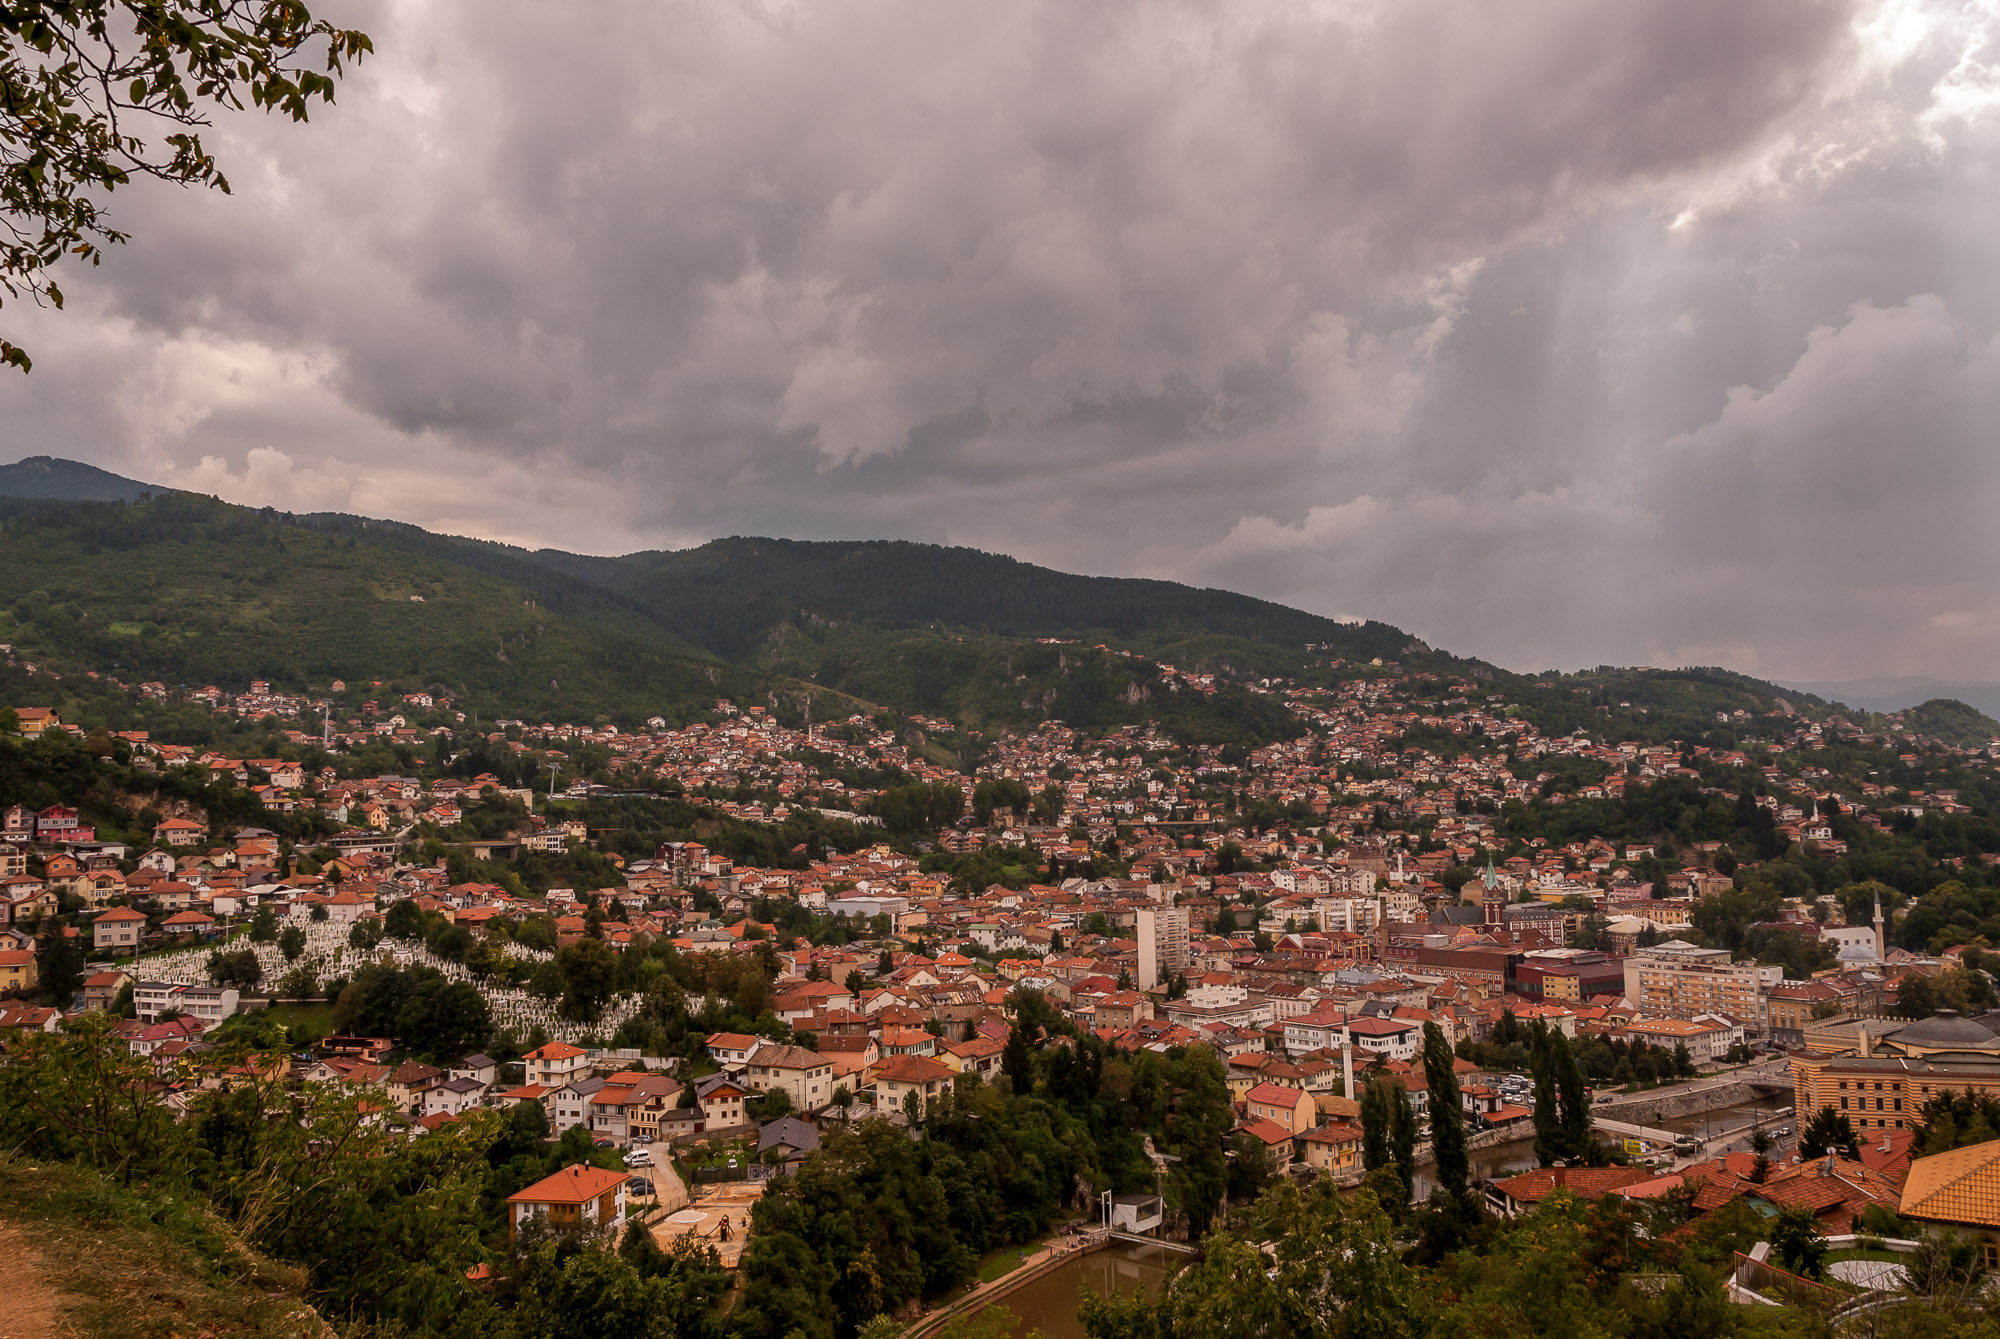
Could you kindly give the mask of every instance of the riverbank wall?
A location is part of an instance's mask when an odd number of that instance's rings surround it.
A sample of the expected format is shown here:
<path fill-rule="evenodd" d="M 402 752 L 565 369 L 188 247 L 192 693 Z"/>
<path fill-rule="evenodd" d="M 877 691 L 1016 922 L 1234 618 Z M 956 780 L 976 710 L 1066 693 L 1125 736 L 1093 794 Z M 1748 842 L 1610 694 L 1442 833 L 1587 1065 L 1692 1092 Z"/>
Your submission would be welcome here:
<path fill-rule="evenodd" d="M 1696 1090 L 1636 1094 L 1595 1108 L 1599 1114 L 1627 1123 L 1657 1125 L 1660 1121 L 1745 1105 L 1768 1096 L 1748 1081 L 1737 1081 Z"/>

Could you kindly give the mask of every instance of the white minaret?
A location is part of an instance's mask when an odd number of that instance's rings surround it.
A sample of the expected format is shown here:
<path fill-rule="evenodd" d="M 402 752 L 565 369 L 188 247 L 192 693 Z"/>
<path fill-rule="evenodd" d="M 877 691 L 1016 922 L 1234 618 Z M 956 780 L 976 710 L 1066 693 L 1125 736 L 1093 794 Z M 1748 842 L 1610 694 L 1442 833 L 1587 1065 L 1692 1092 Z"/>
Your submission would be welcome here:
<path fill-rule="evenodd" d="M 1878 962 L 1886 961 L 1885 920 L 1880 902 L 1879 889 L 1875 892 L 1873 918 L 1876 957 Z"/>

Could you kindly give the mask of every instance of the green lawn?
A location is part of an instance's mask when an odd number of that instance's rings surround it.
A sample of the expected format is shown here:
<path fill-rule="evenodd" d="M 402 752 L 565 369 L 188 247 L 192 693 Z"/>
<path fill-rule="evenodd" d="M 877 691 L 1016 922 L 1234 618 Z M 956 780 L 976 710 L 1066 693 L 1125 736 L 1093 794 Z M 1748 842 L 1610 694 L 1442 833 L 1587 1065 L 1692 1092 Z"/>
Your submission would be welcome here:
<path fill-rule="evenodd" d="M 1020 1267 L 1024 1256 L 1038 1252 L 1061 1233 L 1068 1224 L 1059 1222 L 1043 1237 L 1028 1243 L 1013 1243 L 988 1252 L 981 1259 L 977 1276 L 979 1283 L 990 1282 Z"/>
<path fill-rule="evenodd" d="M 289 1027 L 302 1028 L 318 1037 L 334 1034 L 333 1007 L 329 1002 L 311 1003 L 286 1003 L 270 1005 L 266 1013 L 271 1020 Z"/>

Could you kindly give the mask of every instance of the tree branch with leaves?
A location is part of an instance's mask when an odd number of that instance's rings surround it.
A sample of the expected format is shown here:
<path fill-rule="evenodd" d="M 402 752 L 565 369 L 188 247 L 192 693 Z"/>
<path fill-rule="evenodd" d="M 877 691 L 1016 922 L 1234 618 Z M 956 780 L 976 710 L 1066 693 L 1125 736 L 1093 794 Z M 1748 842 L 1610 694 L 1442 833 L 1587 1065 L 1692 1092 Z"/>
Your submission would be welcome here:
<path fill-rule="evenodd" d="M 112 224 L 105 203 L 112 192 L 140 177 L 230 192 L 230 182 L 201 139 L 214 111 L 256 107 L 304 122 L 314 102 L 332 102 L 336 81 L 373 49 L 369 36 L 318 17 L 296 0 L 0 0 L 0 302 L 26 300 L 60 309 L 65 297 L 52 272 L 65 255 L 99 265 L 104 247 L 128 240 L 130 234 Z M 0 363 L 28 371 L 33 363 L 25 350 L 0 336 Z"/>

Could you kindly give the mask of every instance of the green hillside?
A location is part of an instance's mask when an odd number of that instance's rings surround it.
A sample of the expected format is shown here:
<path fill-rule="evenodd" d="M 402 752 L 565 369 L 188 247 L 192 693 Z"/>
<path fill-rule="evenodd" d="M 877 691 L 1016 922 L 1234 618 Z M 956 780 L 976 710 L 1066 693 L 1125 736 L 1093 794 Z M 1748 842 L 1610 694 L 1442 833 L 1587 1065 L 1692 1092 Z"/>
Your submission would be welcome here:
<path fill-rule="evenodd" d="M 597 561 L 596 580 L 631 593 L 684 635 L 724 655 L 742 655 L 802 609 L 827 617 L 898 627 L 938 625 L 1009 637 L 1109 638 L 1145 650 L 1192 636 L 1221 635 L 1298 650 L 1308 643 L 1327 643 L 1349 656 L 1399 658 L 1427 650 L 1396 628 L 1378 623 L 1352 625 L 1234 593 L 1163 581 L 1069 575 L 982 551 L 895 541 L 817 542 L 737 537 L 678 552 Z"/>
<path fill-rule="evenodd" d="M 11 464 L 0 465 L 0 497 L 77 501 L 135 501 L 150 496 L 162 496 L 174 490 L 133 480 L 84 463 L 45 456 L 29 456 Z"/>
<path fill-rule="evenodd" d="M 1076 576 L 977 551 L 902 542 L 824 542 L 731 538 L 687 550 L 602 558 L 439 535 L 405 524 L 332 514 L 293 517 L 176 493 L 138 502 L 68 502 L 3 496 L 11 488 L 145 487 L 87 467 L 43 458 L 0 469 L 0 636 L 21 659 L 110 672 L 125 680 L 241 688 L 256 677 L 290 690 L 383 680 L 386 691 L 441 690 L 480 716 L 611 720 L 628 727 L 656 714 L 678 722 L 705 713 L 718 697 L 771 704 L 792 720 L 819 694 L 818 719 L 858 710 L 948 716 L 961 730 L 1010 731 L 1057 719 L 1091 732 L 1152 722 L 1182 742 L 1258 744 L 1297 733 L 1299 722 L 1258 679 L 1325 684 L 1374 659 L 1450 679 L 1472 677 L 1550 732 L 1665 739 L 1745 736 L 1791 709 L 1824 716 L 1831 703 L 1727 671 L 1616 669 L 1525 677 L 1433 649 L 1387 623 L 1348 624 L 1233 593 L 1148 580 Z M 1953 743 L 1984 743 L 2000 726 L 1963 704 L 1940 699 L 1906 713 L 1907 725 Z M 1160 666 L 1217 677 L 1212 693 L 1176 683 Z"/>
<path fill-rule="evenodd" d="M 682 720 L 706 710 L 719 695 L 753 696 L 763 689 L 762 678 L 690 649 L 642 615 L 613 607 L 591 608 L 586 620 L 547 608 L 534 592 L 452 562 L 335 535 L 192 495 L 176 495 L 136 505 L 0 503 L 0 640 L 15 644 L 16 655 L 111 671 L 128 680 L 240 688 L 255 677 L 289 688 L 323 686 L 334 678 L 450 692 L 470 711 L 559 719 L 663 715 Z"/>
<path fill-rule="evenodd" d="M 1080 642 L 1053 644 L 1032 640 L 923 629 L 890 629 L 810 618 L 779 625 L 754 655 L 754 663 L 786 677 L 804 680 L 906 711 L 947 716 L 956 726 L 992 732 L 1032 728 L 1047 719 L 1094 731 L 1154 721 L 1171 736 L 1189 743 L 1265 742 L 1298 734 L 1298 718 L 1277 700 L 1229 683 L 1210 694 L 1168 688 L 1152 660 L 1100 650 Z"/>
<path fill-rule="evenodd" d="M 1947 698 L 1933 698 L 1898 715 L 1905 728 L 1955 744 L 1971 747 L 1982 746 L 2000 737 L 2000 722 L 1963 702 Z"/>

